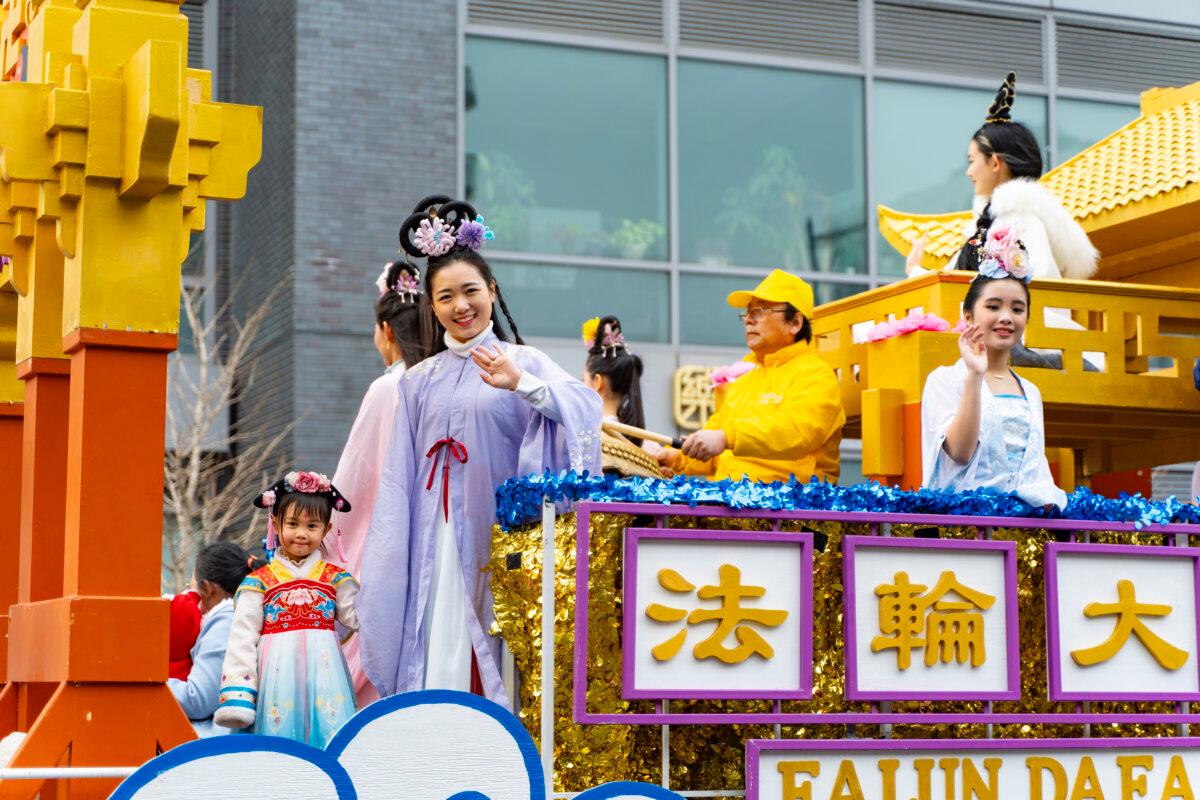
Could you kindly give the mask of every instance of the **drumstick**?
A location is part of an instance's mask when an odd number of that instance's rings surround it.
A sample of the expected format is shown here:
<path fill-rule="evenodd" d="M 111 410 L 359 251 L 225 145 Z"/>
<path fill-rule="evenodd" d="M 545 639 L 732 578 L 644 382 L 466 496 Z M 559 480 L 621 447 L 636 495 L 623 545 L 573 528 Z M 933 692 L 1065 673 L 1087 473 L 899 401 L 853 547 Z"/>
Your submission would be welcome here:
<path fill-rule="evenodd" d="M 682 448 L 682 439 L 668 436 L 619 422 L 603 421 L 602 428 L 610 432 L 647 440 L 666 446 L 678 448 Z"/>

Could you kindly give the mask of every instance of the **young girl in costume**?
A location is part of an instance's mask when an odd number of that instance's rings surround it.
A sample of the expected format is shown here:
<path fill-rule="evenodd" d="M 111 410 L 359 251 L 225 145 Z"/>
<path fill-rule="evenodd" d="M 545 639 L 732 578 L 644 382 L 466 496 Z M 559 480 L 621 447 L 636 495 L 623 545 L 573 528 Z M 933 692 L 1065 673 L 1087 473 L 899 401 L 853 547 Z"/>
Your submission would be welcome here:
<path fill-rule="evenodd" d="M 355 713 L 355 700 L 349 675 L 339 644 L 335 621 L 352 632 L 358 628 L 354 605 L 359 583 L 341 566 L 324 560 L 322 545 L 334 511 L 349 511 L 352 507 L 324 475 L 310 472 L 293 472 L 253 499 L 254 506 L 268 510 L 268 549 L 274 551 L 271 562 L 247 576 L 235 594 L 232 626 L 223 668 L 220 699 L 214 722 L 225 727 L 244 728 L 254 725 L 254 733 L 287 737 L 323 748 L 341 725 Z"/>
<path fill-rule="evenodd" d="M 332 481 L 354 498 L 354 510 L 343 514 L 341 520 L 342 539 L 347 557 L 344 565 L 351 574 L 360 574 L 363 548 L 373 511 L 380 478 L 395 422 L 399 383 L 406 368 L 417 364 L 432 352 L 428 342 L 432 334 L 432 325 L 420 302 L 422 295 L 419 271 L 406 261 L 394 261 L 387 264 L 377 280 L 380 295 L 375 307 L 374 343 L 386 367 L 385 372 L 374 380 L 367 390 L 339 461 Z M 359 708 L 379 697 L 362 670 L 359 652 L 362 637 L 352 636 L 342 645 L 354 687 Z"/>
<path fill-rule="evenodd" d="M 168 686 L 200 737 L 205 737 L 229 732 L 226 728 L 214 725 L 213 716 L 218 707 L 222 672 L 233 616 L 233 596 L 249 573 L 265 565 L 264 560 L 251 557 L 239 546 L 231 542 L 217 542 L 204 548 L 196 558 L 194 582 L 197 610 L 201 614 L 198 635 L 189 654 L 191 666 L 188 674 L 181 678 L 168 678 Z"/>
<path fill-rule="evenodd" d="M 1033 278 L 1084 280 L 1096 273 L 1098 255 L 1081 226 L 1065 209 L 1059 199 L 1038 181 L 1043 171 L 1041 152 L 1035 136 L 1025 125 L 1012 119 L 1016 74 L 1009 72 L 989 109 L 983 125 L 974 133 L 968 145 L 966 174 L 974 186 L 973 220 L 964 230 L 964 245 L 947 264 L 947 269 L 978 271 L 980 248 L 993 226 L 1019 229 L 1029 258 L 1028 271 Z M 1061 369 L 1061 355 L 1027 350 L 1020 342 L 1014 350 L 1014 364 Z M 1065 309 L 1045 309 L 1046 326 L 1063 329 L 1082 329 Z M 924 241 L 916 242 L 906 261 L 906 273 L 910 277 L 928 272 L 920 266 Z"/>
<path fill-rule="evenodd" d="M 1031 307 L 1029 258 L 1014 229 L 993 225 L 980 252 L 978 276 L 972 281 L 964 303 L 964 316 L 969 325 L 959 338 L 960 359 L 953 366 L 936 368 L 927 378 L 922 399 L 923 484 L 931 488 L 961 491 L 984 486 L 1014 493 L 1034 507 L 1066 505 L 1065 493 L 1054 484 L 1044 452 L 1045 440 L 1042 401 L 1037 386 L 1017 376 L 1010 366 L 1011 351 L 1025 330 Z"/>
<path fill-rule="evenodd" d="M 475 663 L 481 691 L 489 698 L 508 706 L 501 679 L 499 641 L 489 633 L 494 620 L 488 576 L 482 572 L 490 557 L 496 486 L 514 476 L 569 469 L 599 471 L 600 396 L 563 371 L 542 352 L 523 345 L 492 270 L 478 249 L 492 234 L 468 203 L 422 202 L 401 228 L 401 244 L 413 256 L 428 256 L 424 284 L 441 335 L 436 354 L 408 370 L 401 382 L 396 422 L 365 547 L 359 612 L 362 622 L 362 662 L 369 679 L 383 695 L 425 688 L 472 689 Z M 503 313 L 515 344 L 498 322 Z"/>

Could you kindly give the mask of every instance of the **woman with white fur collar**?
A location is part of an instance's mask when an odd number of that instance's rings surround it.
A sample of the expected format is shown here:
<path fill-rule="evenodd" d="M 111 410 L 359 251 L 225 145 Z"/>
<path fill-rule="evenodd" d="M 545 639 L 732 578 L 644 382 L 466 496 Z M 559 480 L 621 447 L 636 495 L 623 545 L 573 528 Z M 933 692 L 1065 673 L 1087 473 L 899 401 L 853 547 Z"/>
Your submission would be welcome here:
<path fill-rule="evenodd" d="M 968 241 L 948 263 L 947 269 L 978 271 L 978 250 L 993 225 L 1003 225 L 1021 230 L 1023 242 L 1029 254 L 1031 275 L 1041 279 L 1088 279 L 1096 272 L 1098 254 L 1081 227 L 1062 206 L 1061 201 L 1038 181 L 1043 171 L 1041 152 L 1035 136 L 1025 125 L 1011 119 L 1016 76 L 1010 72 L 988 111 L 984 124 L 974 133 L 968 146 L 966 174 L 975 187 L 974 220 L 963 232 Z M 906 274 L 911 277 L 928 271 L 919 266 L 924 240 L 915 244 L 906 261 Z"/>

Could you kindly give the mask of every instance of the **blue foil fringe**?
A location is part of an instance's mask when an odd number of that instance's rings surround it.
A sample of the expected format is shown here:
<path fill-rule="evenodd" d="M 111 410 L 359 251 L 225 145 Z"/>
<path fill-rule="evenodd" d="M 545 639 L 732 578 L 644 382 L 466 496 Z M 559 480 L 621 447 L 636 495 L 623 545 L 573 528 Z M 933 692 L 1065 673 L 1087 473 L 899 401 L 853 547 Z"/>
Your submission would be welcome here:
<path fill-rule="evenodd" d="M 1138 529 L 1160 524 L 1200 524 L 1200 506 L 1185 503 L 1173 496 L 1161 502 L 1147 499 L 1138 494 L 1109 498 L 1080 487 L 1068 496 L 1066 510 L 1033 508 L 1015 495 L 985 488 L 956 492 L 923 488 L 913 492 L 872 482 L 842 486 L 817 480 L 764 483 L 747 480 L 713 480 L 679 475 L 671 479 L 619 478 L 613 475 L 592 476 L 585 472 L 546 473 L 506 481 L 496 491 L 498 521 L 505 530 L 539 519 L 544 498 L 555 503 L 584 501 L 725 506 L 737 509 L 780 510 L 806 510 L 999 517 L 1050 518 L 1131 523 Z"/>

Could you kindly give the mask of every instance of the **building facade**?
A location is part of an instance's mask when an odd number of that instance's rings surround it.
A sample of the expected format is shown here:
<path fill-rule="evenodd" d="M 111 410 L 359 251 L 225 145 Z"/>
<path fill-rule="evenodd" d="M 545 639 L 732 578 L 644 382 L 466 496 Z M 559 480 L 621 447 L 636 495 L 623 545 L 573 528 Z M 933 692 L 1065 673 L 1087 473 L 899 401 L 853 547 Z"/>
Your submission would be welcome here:
<path fill-rule="evenodd" d="M 671 429 L 670 377 L 678 365 L 727 363 L 742 356 L 740 326 L 723 299 L 778 266 L 806 277 L 822 303 L 896 280 L 904 265 L 874 228 L 875 204 L 931 212 L 967 208 L 972 197 L 965 171 L 966 146 L 1007 70 L 1019 74 L 1014 116 L 1037 133 L 1049 169 L 1136 116 L 1139 91 L 1200 80 L 1200 3 L 1183 0 L 1138 4 L 1116 0 L 977 2 L 964 0 L 307 0 L 209 0 L 184 6 L 217 43 L 193 48 L 214 70 L 221 99 L 264 106 L 264 154 L 243 201 L 221 211 L 205 242 L 212 279 L 242 314 L 272 298 L 273 310 L 252 389 L 237 415 L 295 427 L 288 446 L 291 461 L 331 473 L 364 390 L 383 367 L 371 344 L 375 275 L 396 252 L 398 226 L 419 197 L 442 190 L 472 200 L 497 234 L 488 254 L 522 334 L 574 373 L 583 367 L 578 327 L 588 316 L 619 315 L 633 348 L 647 362 L 643 386 L 650 427 Z"/>

